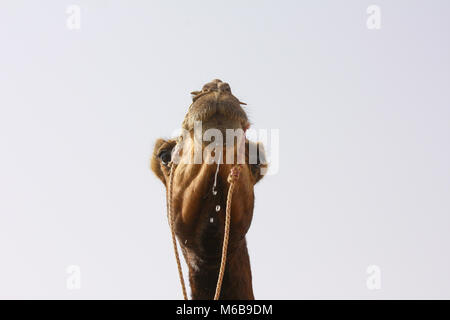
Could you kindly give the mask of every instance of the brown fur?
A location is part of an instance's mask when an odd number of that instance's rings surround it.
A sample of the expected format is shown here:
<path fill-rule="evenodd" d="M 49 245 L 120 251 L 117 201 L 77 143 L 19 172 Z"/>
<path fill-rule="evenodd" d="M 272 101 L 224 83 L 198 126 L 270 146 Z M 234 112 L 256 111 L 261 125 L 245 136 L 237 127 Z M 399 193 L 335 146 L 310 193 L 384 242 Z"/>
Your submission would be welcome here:
<path fill-rule="evenodd" d="M 174 171 L 173 184 L 173 211 L 175 219 L 175 232 L 189 268 L 189 279 L 193 299 L 213 299 L 220 263 L 224 226 L 227 191 L 229 186 L 227 180 L 232 164 L 221 164 L 217 181 L 217 196 L 211 194 L 217 164 L 188 164 L 180 162 Z M 245 236 L 252 221 L 254 202 L 253 186 L 262 178 L 261 167 L 266 166 L 258 160 L 258 164 L 248 164 L 248 145 L 254 142 L 246 141 L 246 160 L 234 192 L 231 210 L 231 231 L 226 266 L 220 299 L 254 299 L 250 265 Z M 232 94 L 228 84 L 216 80 L 204 86 L 202 92 L 194 92 L 194 103 L 190 108 L 183 124 L 184 129 L 192 130 L 193 120 L 202 120 L 207 127 L 215 127 L 219 124 L 226 128 L 248 128 L 248 119 L 238 100 Z M 167 188 L 170 169 L 162 160 L 175 146 L 177 141 L 158 139 L 155 144 L 153 155 L 151 161 L 151 169 Z M 227 152 L 236 152 L 236 148 L 231 149 L 224 146 L 223 151 L 224 157 Z M 190 156 L 191 150 L 182 150 L 181 158 Z M 216 204 L 221 206 L 220 212 L 215 211 Z M 210 224 L 210 218 L 214 218 L 214 222 Z"/>

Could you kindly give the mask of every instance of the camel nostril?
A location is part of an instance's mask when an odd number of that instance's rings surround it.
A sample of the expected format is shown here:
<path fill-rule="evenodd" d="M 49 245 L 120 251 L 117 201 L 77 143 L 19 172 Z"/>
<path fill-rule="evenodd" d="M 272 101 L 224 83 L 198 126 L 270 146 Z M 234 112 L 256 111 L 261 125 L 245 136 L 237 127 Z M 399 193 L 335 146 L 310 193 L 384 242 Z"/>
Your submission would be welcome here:
<path fill-rule="evenodd" d="M 220 92 L 222 92 L 231 93 L 231 89 L 228 83 L 220 82 L 222 83 L 218 83 L 218 88 Z"/>

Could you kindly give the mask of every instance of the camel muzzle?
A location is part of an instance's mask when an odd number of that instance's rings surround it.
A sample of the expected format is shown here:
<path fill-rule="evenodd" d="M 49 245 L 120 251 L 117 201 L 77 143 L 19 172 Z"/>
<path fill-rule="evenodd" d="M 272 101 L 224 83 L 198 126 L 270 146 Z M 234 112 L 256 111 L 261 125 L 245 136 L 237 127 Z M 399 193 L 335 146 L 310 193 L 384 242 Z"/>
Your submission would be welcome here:
<path fill-rule="evenodd" d="M 193 102 L 189 108 L 182 125 L 183 129 L 190 131 L 194 128 L 195 122 L 201 121 L 204 129 L 216 128 L 220 130 L 227 129 L 239 129 L 247 130 L 250 126 L 247 115 L 241 105 L 244 104 L 232 94 L 229 84 L 217 79 L 204 85 L 201 91 L 195 91 L 191 93 L 193 96 Z"/>

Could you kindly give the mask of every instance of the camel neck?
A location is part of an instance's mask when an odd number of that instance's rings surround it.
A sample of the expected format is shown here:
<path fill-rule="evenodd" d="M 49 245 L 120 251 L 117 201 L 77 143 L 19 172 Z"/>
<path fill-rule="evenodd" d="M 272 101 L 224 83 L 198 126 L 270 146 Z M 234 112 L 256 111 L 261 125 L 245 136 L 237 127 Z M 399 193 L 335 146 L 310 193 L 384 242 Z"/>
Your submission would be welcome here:
<path fill-rule="evenodd" d="M 235 244 L 230 246 L 228 250 L 226 267 L 224 275 L 220 297 L 221 300 L 239 299 L 248 300 L 253 300 L 252 278 L 249 257 L 245 238 Z M 195 265 L 189 263 L 189 279 L 192 292 L 192 299 L 197 300 L 210 300 L 214 297 L 220 264 L 220 257 L 206 260 L 198 259 Z"/>

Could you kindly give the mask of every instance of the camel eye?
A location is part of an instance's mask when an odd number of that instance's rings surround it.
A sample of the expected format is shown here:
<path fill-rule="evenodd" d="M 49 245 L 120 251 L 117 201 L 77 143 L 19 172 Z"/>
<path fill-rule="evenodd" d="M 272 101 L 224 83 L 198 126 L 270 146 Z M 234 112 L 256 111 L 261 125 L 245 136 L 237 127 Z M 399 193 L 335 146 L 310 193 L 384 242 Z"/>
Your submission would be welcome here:
<path fill-rule="evenodd" d="M 166 150 L 162 150 L 158 155 L 159 158 L 163 164 L 163 165 L 167 165 L 171 160 L 171 151 L 173 150 L 168 149 Z"/>
<path fill-rule="evenodd" d="M 260 174 L 261 166 L 261 164 L 259 163 L 257 164 L 251 164 L 250 167 L 252 173 L 256 176 Z"/>

